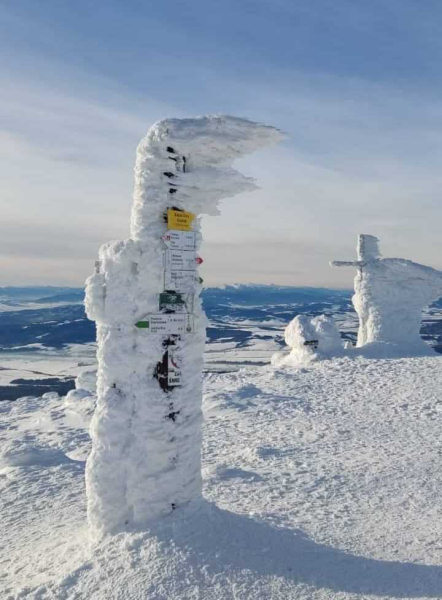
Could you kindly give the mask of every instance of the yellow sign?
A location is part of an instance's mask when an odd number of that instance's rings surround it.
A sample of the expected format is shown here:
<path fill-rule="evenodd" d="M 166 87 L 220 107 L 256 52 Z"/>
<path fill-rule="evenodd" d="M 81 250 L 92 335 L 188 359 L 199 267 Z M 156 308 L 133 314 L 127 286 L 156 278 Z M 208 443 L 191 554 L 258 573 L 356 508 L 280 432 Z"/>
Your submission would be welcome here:
<path fill-rule="evenodd" d="M 167 220 L 168 228 L 173 230 L 190 231 L 192 228 L 192 224 L 195 218 L 195 214 L 190 212 L 174 210 L 175 209 L 167 209 Z"/>

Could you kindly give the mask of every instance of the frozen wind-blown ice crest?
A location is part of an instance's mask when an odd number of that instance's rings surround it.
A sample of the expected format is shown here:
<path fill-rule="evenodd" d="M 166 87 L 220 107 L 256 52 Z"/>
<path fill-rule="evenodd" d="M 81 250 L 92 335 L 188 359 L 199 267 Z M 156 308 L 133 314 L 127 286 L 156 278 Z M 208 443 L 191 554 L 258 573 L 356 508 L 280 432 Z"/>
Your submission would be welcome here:
<path fill-rule="evenodd" d="M 136 157 L 134 199 L 131 220 L 131 238 L 125 241 L 111 242 L 101 247 L 95 273 L 86 281 L 86 308 L 88 316 L 96 322 L 98 347 L 97 408 L 91 425 L 92 451 L 87 463 L 86 478 L 89 521 L 95 537 L 123 530 L 143 527 L 146 522 L 200 497 L 201 491 L 201 467 L 200 462 L 202 374 L 206 319 L 199 298 L 201 283 L 196 276 L 192 282 L 191 306 L 193 333 L 178 336 L 182 383 L 172 389 L 162 389 L 154 377 L 160 356 L 166 356 L 164 335 L 148 332 L 135 326 L 142 318 L 159 312 L 159 296 L 167 287 L 165 275 L 165 235 L 168 227 L 163 217 L 169 207 L 197 214 L 218 214 L 218 200 L 256 188 L 254 181 L 232 168 L 232 162 L 243 155 L 280 140 L 283 135 L 274 128 L 230 116 L 208 116 L 194 119 L 167 119 L 153 126 L 139 144 Z M 197 217 L 192 226 L 193 251 L 197 252 L 201 242 L 200 223 Z"/>

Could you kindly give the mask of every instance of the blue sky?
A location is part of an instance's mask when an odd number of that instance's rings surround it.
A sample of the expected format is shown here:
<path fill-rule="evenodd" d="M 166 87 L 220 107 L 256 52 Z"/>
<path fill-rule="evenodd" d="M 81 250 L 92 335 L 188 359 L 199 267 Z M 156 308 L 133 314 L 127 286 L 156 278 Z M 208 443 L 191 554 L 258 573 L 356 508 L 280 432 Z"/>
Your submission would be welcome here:
<path fill-rule="evenodd" d="M 431 0 L 279 0 L 182 2 L 22 0 L 0 3 L 1 94 L 0 171 L 2 182 L 0 237 L 1 285 L 43 283 L 80 285 L 89 273 L 101 242 L 127 237 L 132 187 L 132 170 L 136 145 L 149 126 L 160 118 L 225 112 L 275 125 L 288 134 L 281 147 L 268 149 L 241 161 L 241 170 L 257 178 L 262 190 L 223 201 L 221 217 L 204 219 L 204 278 L 208 285 L 240 281 L 300 285 L 351 286 L 352 271 L 329 269 L 328 259 L 353 257 L 357 232 L 379 235 L 385 255 L 404 256 L 442 269 L 440 234 L 442 211 L 441 195 L 442 71 L 442 3 Z"/>

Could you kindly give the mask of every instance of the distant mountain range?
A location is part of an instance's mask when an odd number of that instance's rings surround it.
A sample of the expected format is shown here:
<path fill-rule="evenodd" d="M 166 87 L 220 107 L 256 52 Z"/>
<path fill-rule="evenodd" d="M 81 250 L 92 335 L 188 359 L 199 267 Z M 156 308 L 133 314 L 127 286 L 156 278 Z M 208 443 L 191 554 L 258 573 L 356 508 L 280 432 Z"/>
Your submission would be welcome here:
<path fill-rule="evenodd" d="M 95 341 L 95 324 L 87 319 L 83 306 L 84 290 L 80 288 L 14 288 L 10 288 L 0 288 L 0 303 L 8 306 L 9 310 L 0 311 L 0 350 L 10 350 L 24 351 L 28 345 L 37 344 L 45 347 L 60 348 L 68 344 L 80 344 Z M 347 290 L 334 290 L 315 288 L 295 288 L 291 287 L 239 285 L 205 289 L 202 293 L 203 306 L 213 326 L 207 328 L 210 341 L 234 337 L 238 343 L 244 343 L 251 335 L 250 331 L 241 331 L 237 325 L 244 321 L 253 321 L 265 327 L 266 321 L 278 319 L 281 327 L 299 312 L 308 312 L 312 314 L 342 312 L 352 311 L 350 300 L 351 292 Z M 31 345 L 28 350 L 33 353 L 39 348 Z M 234 327 L 229 327 L 230 322 Z"/>
<path fill-rule="evenodd" d="M 283 331 L 288 322 L 298 314 L 328 314 L 335 319 L 344 339 L 355 341 L 358 323 L 351 301 L 352 291 L 318 288 L 254 285 L 234 285 L 221 288 L 208 288 L 202 291 L 203 305 L 210 322 L 207 332 L 208 339 L 205 361 L 207 371 L 219 371 L 236 369 L 246 365 L 259 365 L 268 363 L 273 352 L 284 347 Z M 81 347 L 87 350 L 89 362 L 94 360 L 94 352 L 90 342 L 95 342 L 95 324 L 87 319 L 83 306 L 84 290 L 80 288 L 45 287 L 0 287 L 0 366 L 1 382 L 8 384 L 0 387 L 0 400 L 34 393 L 38 395 L 53 388 L 64 394 L 73 384 L 72 376 L 75 371 L 67 368 L 63 370 L 63 377 L 38 383 L 29 378 L 33 371 L 32 361 L 36 361 L 35 373 L 40 370 L 37 361 L 72 356 L 72 365 L 80 364 L 77 356 Z M 438 352 L 442 353 L 442 298 L 423 313 L 421 336 Z M 45 367 L 45 374 L 59 377 L 61 370 L 54 368 Z M 13 395 L 8 381 L 16 386 Z M 23 371 L 24 360 L 28 375 Z"/>
<path fill-rule="evenodd" d="M 322 288 L 296 287 L 265 285 L 231 285 L 226 287 L 204 289 L 202 293 L 203 305 L 211 324 L 208 330 L 209 341 L 235 338 L 238 343 L 244 343 L 251 335 L 249 330 L 240 328 L 241 323 L 247 324 L 253 322 L 265 329 L 270 321 L 278 321 L 281 330 L 296 314 L 326 314 L 335 316 L 340 323 L 346 314 L 353 322 L 353 331 L 344 326 L 343 336 L 354 340 L 356 317 L 351 302 L 352 291 Z M 95 340 L 95 324 L 87 319 L 83 306 L 84 292 L 83 288 L 41 287 L 0 287 L 0 305 L 8 306 L 8 310 L 0 310 L 0 351 L 17 349 L 22 353 L 29 344 L 60 349 L 65 345 L 87 343 Z M 442 307 L 442 298 L 423 315 L 422 335 L 442 352 L 442 324 L 439 318 Z M 37 350 L 34 345 L 29 351 Z"/>
<path fill-rule="evenodd" d="M 84 296 L 84 288 L 69 288 L 61 287 L 43 286 L 41 287 L 0 287 L 0 304 L 11 305 L 16 305 L 23 304 L 27 302 L 39 303 L 83 302 Z"/>

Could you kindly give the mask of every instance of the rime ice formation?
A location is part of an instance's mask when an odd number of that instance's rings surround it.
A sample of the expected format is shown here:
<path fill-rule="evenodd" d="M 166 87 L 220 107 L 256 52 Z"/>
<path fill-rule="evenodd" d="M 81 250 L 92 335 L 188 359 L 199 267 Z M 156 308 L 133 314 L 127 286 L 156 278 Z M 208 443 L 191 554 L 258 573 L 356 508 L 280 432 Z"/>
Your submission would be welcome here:
<path fill-rule="evenodd" d="M 272 356 L 272 364 L 275 366 L 282 366 L 287 365 L 298 366 L 309 363 L 315 360 L 329 358 L 343 354 L 343 344 L 339 332 L 333 319 L 324 315 L 320 315 L 313 318 L 307 315 L 298 315 L 291 321 L 285 329 L 284 335 L 286 344 L 291 348 L 290 354 L 282 353 L 277 353 Z"/>
<path fill-rule="evenodd" d="M 388 353 L 388 347 L 393 353 L 398 352 L 405 355 L 433 354 L 432 350 L 421 338 L 419 334 L 422 311 L 425 307 L 442 295 L 442 272 L 402 258 L 381 258 L 376 237 L 369 235 L 360 235 L 358 241 L 358 261 L 332 261 L 332 266 L 356 266 L 358 270 L 354 281 L 355 291 L 352 301 L 359 318 L 359 326 L 357 347 L 375 347 Z"/>
<path fill-rule="evenodd" d="M 101 247 L 95 273 L 86 282 L 86 308 L 88 316 L 96 322 L 98 347 L 97 406 L 91 427 L 93 447 L 87 463 L 86 478 L 89 523 L 96 537 L 126 529 L 141 528 L 148 521 L 201 496 L 201 470 L 200 463 L 202 372 L 206 322 L 199 297 L 201 286 L 195 271 L 172 271 L 169 262 L 177 259 L 170 253 L 176 242 L 165 232 L 175 228 L 165 223 L 164 214 L 169 208 L 213 215 L 218 214 L 218 200 L 256 187 L 254 181 L 231 168 L 232 160 L 282 138 L 276 129 L 234 117 L 209 116 L 195 119 L 168 119 L 155 124 L 138 146 L 135 168 L 134 200 L 131 219 L 131 239 L 124 241 L 110 242 Z M 151 315 L 159 315 L 159 294 L 169 289 L 186 300 L 173 308 L 175 316 L 168 318 L 185 318 L 184 333 L 167 337 L 164 333 L 153 333 Z M 200 221 L 197 217 L 193 223 L 193 234 L 189 239 L 181 232 L 179 253 L 186 249 L 186 261 L 194 260 L 201 241 Z M 176 362 L 180 363 L 175 387 L 161 375 L 161 369 L 171 370 Z M 149 330 L 134 326 L 147 318 Z M 193 333 L 186 332 L 192 325 L 193 318 Z"/>
<path fill-rule="evenodd" d="M 82 400 L 84 398 L 88 398 L 95 395 L 96 391 L 96 378 L 97 374 L 95 370 L 86 370 L 81 372 L 80 372 L 75 381 L 75 389 L 69 391 L 66 397 L 66 401 L 69 402 L 75 403 Z"/>
<path fill-rule="evenodd" d="M 81 389 L 87 391 L 91 395 L 95 395 L 96 391 L 96 382 L 97 374 L 96 370 L 87 370 L 80 372 L 75 381 L 75 389 Z"/>

